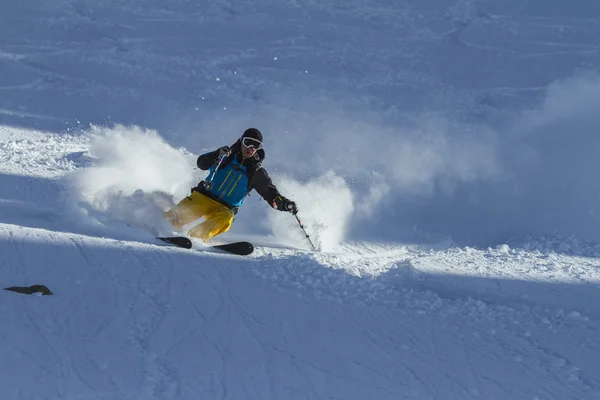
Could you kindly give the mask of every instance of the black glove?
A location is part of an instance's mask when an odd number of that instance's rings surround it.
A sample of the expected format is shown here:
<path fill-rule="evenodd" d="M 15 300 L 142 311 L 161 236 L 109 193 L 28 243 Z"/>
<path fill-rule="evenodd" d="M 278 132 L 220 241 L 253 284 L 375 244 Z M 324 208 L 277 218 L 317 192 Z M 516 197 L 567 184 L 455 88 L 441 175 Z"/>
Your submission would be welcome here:
<path fill-rule="evenodd" d="M 231 152 L 231 150 L 229 146 L 222 146 L 224 147 L 220 147 L 217 151 L 218 151 L 218 159 L 219 159 L 224 156 L 228 156 Z"/>
<path fill-rule="evenodd" d="M 296 203 L 282 196 L 278 196 L 274 199 L 273 203 L 273 207 L 281 211 L 290 212 L 293 214 L 297 214 L 298 210 Z"/>
<path fill-rule="evenodd" d="M 198 167 L 203 170 L 208 170 L 212 166 L 218 162 L 224 155 L 228 157 L 231 152 L 230 146 L 223 146 L 215 151 L 203 154 L 198 157 L 196 163 Z"/>

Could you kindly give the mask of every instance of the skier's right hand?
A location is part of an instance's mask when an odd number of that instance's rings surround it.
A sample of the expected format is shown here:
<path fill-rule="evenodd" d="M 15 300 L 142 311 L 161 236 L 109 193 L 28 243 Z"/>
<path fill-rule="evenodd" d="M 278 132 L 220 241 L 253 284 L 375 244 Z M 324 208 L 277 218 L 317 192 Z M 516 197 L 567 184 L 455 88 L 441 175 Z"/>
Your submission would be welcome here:
<path fill-rule="evenodd" d="M 282 196 L 277 196 L 274 200 L 272 206 L 278 210 L 295 214 L 299 211 L 298 210 L 296 203 Z"/>
<path fill-rule="evenodd" d="M 224 147 L 220 147 L 217 151 L 218 151 L 218 157 L 219 159 L 224 156 L 229 156 L 229 155 L 231 152 L 231 150 L 229 146 L 222 146 Z"/>
<path fill-rule="evenodd" d="M 197 159 L 196 163 L 198 167 L 202 170 L 207 170 L 219 162 L 224 156 L 227 157 L 231 154 L 231 148 L 228 146 L 223 146 L 214 151 L 200 155 Z"/>

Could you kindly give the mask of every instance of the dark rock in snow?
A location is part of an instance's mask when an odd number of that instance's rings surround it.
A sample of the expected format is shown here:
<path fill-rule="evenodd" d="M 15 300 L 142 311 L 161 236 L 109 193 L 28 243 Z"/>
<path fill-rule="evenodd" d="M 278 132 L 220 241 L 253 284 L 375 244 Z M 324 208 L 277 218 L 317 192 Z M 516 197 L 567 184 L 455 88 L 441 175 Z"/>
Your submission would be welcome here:
<path fill-rule="evenodd" d="M 26 294 L 30 295 L 36 293 L 40 293 L 43 295 L 53 295 L 53 293 L 44 285 L 31 285 L 33 286 L 25 287 L 21 287 L 15 286 L 7 288 L 4 289 L 8 291 L 13 291 L 19 293 Z"/>

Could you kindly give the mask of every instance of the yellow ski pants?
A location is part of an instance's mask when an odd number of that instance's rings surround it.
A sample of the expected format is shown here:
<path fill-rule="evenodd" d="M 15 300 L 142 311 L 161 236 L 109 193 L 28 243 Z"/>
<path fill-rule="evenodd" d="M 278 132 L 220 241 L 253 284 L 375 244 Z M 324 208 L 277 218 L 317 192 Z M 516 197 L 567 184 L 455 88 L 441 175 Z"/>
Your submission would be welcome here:
<path fill-rule="evenodd" d="M 177 204 L 175 208 L 166 212 L 165 215 L 166 220 L 177 230 L 181 231 L 184 226 L 200 218 L 204 217 L 204 221 L 190 229 L 187 233 L 190 236 L 200 239 L 205 242 L 212 238 L 229 230 L 234 220 L 234 214 L 232 210 L 200 193 L 193 191 L 190 196 L 186 197 Z"/>

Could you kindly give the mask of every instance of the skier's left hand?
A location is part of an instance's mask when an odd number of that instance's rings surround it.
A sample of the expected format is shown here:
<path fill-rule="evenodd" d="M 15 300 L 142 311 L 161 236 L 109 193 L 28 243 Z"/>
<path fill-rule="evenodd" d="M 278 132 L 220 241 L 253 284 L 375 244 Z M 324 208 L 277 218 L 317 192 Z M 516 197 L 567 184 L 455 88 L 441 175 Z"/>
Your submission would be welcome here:
<path fill-rule="evenodd" d="M 281 211 L 289 212 L 293 214 L 297 214 L 298 210 L 296 203 L 282 196 L 277 196 L 274 200 L 273 204 L 274 208 L 275 208 Z"/>

